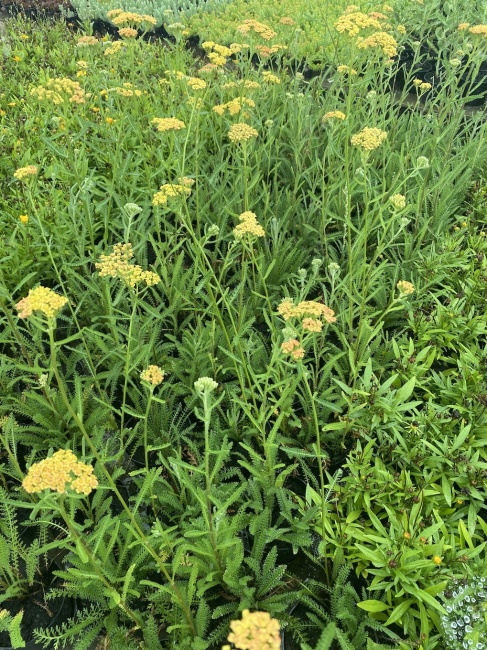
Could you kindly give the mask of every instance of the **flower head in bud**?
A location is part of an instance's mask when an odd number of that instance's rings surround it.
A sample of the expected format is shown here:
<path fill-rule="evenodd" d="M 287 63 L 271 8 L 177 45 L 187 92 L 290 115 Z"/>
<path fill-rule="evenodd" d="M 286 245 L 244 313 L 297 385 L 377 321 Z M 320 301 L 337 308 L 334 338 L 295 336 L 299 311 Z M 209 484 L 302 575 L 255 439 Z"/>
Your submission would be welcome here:
<path fill-rule="evenodd" d="M 416 164 L 416 168 L 419 169 L 425 169 L 429 167 L 430 166 L 429 159 L 423 156 L 421 156 L 417 158 Z"/>
<path fill-rule="evenodd" d="M 142 212 L 142 207 L 134 203 L 128 203 L 124 205 L 124 209 L 129 218 L 133 218 L 134 217 Z"/>
<path fill-rule="evenodd" d="M 194 383 L 194 387 L 196 391 L 200 394 L 210 393 L 214 391 L 218 387 L 218 383 L 209 377 L 201 377 Z"/>

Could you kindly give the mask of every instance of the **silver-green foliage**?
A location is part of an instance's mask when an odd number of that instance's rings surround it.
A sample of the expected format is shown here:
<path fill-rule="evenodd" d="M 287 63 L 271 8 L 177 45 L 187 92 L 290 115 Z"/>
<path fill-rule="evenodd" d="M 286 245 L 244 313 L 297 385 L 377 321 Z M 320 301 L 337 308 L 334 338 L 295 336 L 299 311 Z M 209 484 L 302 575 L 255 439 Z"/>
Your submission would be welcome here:
<path fill-rule="evenodd" d="M 133 12 L 150 15 L 156 18 L 158 27 L 164 23 L 171 23 L 183 16 L 191 16 L 201 9 L 201 3 L 197 0 L 73 0 L 72 5 L 81 20 L 107 19 L 107 12 L 114 9 L 123 9 L 124 11 Z M 204 4 L 206 10 L 214 10 L 219 8 L 219 6 L 227 4 L 228 0 L 207 0 Z"/>

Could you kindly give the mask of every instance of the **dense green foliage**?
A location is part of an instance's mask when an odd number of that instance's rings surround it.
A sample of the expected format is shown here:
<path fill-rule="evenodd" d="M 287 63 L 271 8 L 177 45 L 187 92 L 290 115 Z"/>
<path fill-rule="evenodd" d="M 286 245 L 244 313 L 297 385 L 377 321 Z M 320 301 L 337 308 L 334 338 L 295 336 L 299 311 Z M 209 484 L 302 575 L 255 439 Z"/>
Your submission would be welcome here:
<path fill-rule="evenodd" d="M 387 15 L 344 14 L 333 32 L 333 52 L 326 73 L 308 80 L 295 68 L 292 23 L 243 17 L 233 39 L 190 50 L 182 28 L 172 26 L 173 43 L 144 38 L 147 24 L 127 19 L 119 40 L 74 33 L 63 21 L 31 24 L 19 17 L 8 22 L 1 66 L 0 150 L 0 471 L 3 515 L 0 530 L 1 600 L 26 596 L 38 567 L 54 549 L 66 554 L 60 583 L 45 596 L 70 595 L 83 604 L 73 620 L 35 634 L 45 647 L 87 650 L 98 637 L 114 648 L 215 650 L 225 643 L 231 623 L 247 610 L 270 613 L 294 648 L 388 649 L 460 650 L 448 624 L 448 584 L 470 586 L 486 575 L 484 498 L 487 477 L 486 294 L 486 128 L 482 112 L 467 115 L 453 57 L 461 56 L 473 97 L 484 36 L 449 26 L 444 83 L 437 89 L 413 84 L 423 55 L 418 47 L 401 97 L 389 92 L 400 63 L 389 55 L 393 42 L 399 51 L 416 27 L 385 8 Z M 69 449 L 80 462 L 65 481 L 55 453 Z M 479 607 L 471 636 L 478 650 L 487 622 Z M 0 625 L 18 641 L 21 622 L 5 613 Z M 24 543 L 17 532 L 28 513 L 32 542 Z M 413 86 L 418 98 L 405 108 L 402 100 Z"/>

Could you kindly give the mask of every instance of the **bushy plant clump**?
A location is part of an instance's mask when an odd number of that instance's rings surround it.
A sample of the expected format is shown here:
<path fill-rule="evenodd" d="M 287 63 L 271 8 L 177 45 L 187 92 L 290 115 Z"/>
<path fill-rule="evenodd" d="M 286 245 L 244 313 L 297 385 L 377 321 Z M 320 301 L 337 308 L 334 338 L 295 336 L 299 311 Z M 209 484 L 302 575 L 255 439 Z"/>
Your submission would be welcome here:
<path fill-rule="evenodd" d="M 0 361 L 0 475 L 8 513 L 22 512 L 39 534 L 34 545 L 3 551 L 0 566 L 5 594 L 17 590 L 22 567 L 10 569 L 10 557 L 31 558 L 62 550 L 66 563 L 56 574 L 63 585 L 46 591 L 46 602 L 62 593 L 83 603 L 77 616 L 54 629 L 38 630 L 35 639 L 48 647 L 88 648 L 97 639 L 116 648 L 187 649 L 241 648 L 246 639 L 277 650 L 283 638 L 301 648 L 440 650 L 450 643 L 448 590 L 486 576 L 484 499 L 487 476 L 487 420 L 485 279 L 487 275 L 486 197 L 482 174 L 487 164 L 486 126 L 481 113 L 467 116 L 454 65 L 438 90 L 413 82 L 423 56 L 419 47 L 408 75 L 417 95 L 407 107 L 389 92 L 400 65 L 396 56 L 414 25 L 401 28 L 390 7 L 349 8 L 326 27 L 334 37 L 334 62 L 326 74 L 308 81 L 292 67 L 293 26 L 278 13 L 263 20 L 242 15 L 231 42 L 204 41 L 197 56 L 188 48 L 186 27 L 172 25 L 173 42 L 143 38 L 156 22 L 152 14 L 127 12 L 119 5 L 107 15 L 119 33 L 111 38 L 71 32 L 64 22 L 30 24 L 19 17 L 7 23 L 0 102 Z M 449 49 L 465 52 L 473 74 L 482 54 L 482 26 L 450 30 Z M 1 624 L 17 641 L 20 622 L 5 609 Z"/>

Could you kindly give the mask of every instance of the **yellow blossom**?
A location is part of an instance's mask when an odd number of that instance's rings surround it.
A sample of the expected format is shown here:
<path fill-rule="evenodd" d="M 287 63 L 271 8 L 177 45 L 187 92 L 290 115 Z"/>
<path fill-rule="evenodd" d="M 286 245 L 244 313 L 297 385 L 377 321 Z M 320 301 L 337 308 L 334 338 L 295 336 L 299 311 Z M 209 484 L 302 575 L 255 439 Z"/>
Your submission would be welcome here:
<path fill-rule="evenodd" d="M 403 25 L 398 25 L 397 28 L 398 33 L 402 34 L 406 34 L 406 27 Z"/>
<path fill-rule="evenodd" d="M 34 289 L 30 289 L 27 296 L 19 301 L 16 305 L 16 308 L 19 312 L 18 317 L 22 319 L 31 316 L 35 311 L 39 311 L 44 314 L 47 318 L 54 318 L 59 310 L 60 311 L 68 301 L 67 298 L 58 294 L 46 287 L 39 286 Z"/>
<path fill-rule="evenodd" d="M 358 49 L 381 48 L 385 55 L 391 58 L 397 56 L 397 42 L 391 35 L 383 31 L 378 31 L 366 38 L 361 38 L 357 40 L 357 45 Z"/>
<path fill-rule="evenodd" d="M 239 621 L 231 621 L 230 626 L 231 632 L 226 639 L 234 645 L 237 650 L 279 650 L 281 646 L 280 626 L 278 621 L 272 618 L 268 612 L 257 611 L 252 613 L 247 609 L 242 610 L 242 619 Z"/>
<path fill-rule="evenodd" d="M 396 286 L 402 296 L 404 296 L 411 295 L 415 290 L 414 285 L 410 282 L 402 280 L 398 282 Z"/>
<path fill-rule="evenodd" d="M 28 215 L 20 215 L 19 218 L 20 222 L 24 224 L 27 224 L 29 220 L 29 219 Z"/>
<path fill-rule="evenodd" d="M 289 354 L 296 360 L 302 359 L 305 355 L 305 351 L 297 339 L 289 339 L 281 344 L 281 350 L 285 353 Z"/>
<path fill-rule="evenodd" d="M 391 196 L 389 200 L 395 209 L 398 210 L 405 208 L 406 204 L 406 199 L 404 195 L 400 194 L 395 194 Z"/>
<path fill-rule="evenodd" d="M 439 566 L 442 562 L 442 558 L 440 556 L 436 555 L 433 558 L 434 563 Z"/>
<path fill-rule="evenodd" d="M 330 111 L 325 114 L 322 119 L 322 122 L 326 122 L 333 119 L 344 120 L 346 119 L 346 114 L 341 111 L 337 110 L 335 111 Z"/>
<path fill-rule="evenodd" d="M 331 323 L 336 322 L 334 311 L 325 305 L 316 301 L 302 301 L 296 305 L 289 299 L 284 299 L 278 307 L 277 311 L 286 321 L 292 318 L 301 318 L 305 317 L 318 318 L 322 317 L 327 323 Z"/>
<path fill-rule="evenodd" d="M 108 277 L 117 278 L 121 280 L 128 286 L 133 288 L 138 282 L 145 282 L 148 286 L 152 286 L 160 282 L 160 278 L 158 274 L 150 271 L 144 271 L 139 265 L 131 264 L 130 261 L 134 255 L 131 243 L 120 243 L 114 245 L 112 253 L 108 255 L 100 255 L 100 261 L 94 265 L 98 269 L 100 277 Z"/>
<path fill-rule="evenodd" d="M 201 90 L 206 88 L 207 84 L 204 80 L 196 77 L 188 77 L 187 81 L 188 86 L 193 90 Z"/>
<path fill-rule="evenodd" d="M 14 174 L 14 177 L 19 180 L 23 180 L 25 178 L 29 176 L 36 175 L 38 170 L 37 166 L 32 165 L 28 165 L 30 166 L 23 167 L 16 170 Z"/>
<path fill-rule="evenodd" d="M 280 24 L 287 25 L 294 25 L 297 23 L 290 17 L 285 16 L 287 17 L 282 17 L 279 21 Z"/>
<path fill-rule="evenodd" d="M 253 19 L 247 19 L 249 20 L 244 20 L 242 24 L 237 27 L 237 31 L 247 35 L 250 31 L 253 31 L 260 36 L 265 40 L 270 40 L 278 34 L 268 27 L 268 26 Z"/>
<path fill-rule="evenodd" d="M 62 494 L 71 489 L 80 494 L 89 495 L 91 491 L 97 487 L 98 482 L 93 473 L 93 467 L 77 460 L 75 454 L 69 450 L 59 450 L 50 457 L 34 464 L 29 469 L 27 475 L 24 479 L 22 484 L 27 493 L 38 493 L 48 489 Z"/>
<path fill-rule="evenodd" d="M 150 365 L 141 373 L 140 378 L 153 386 L 156 386 L 162 383 L 164 378 L 165 373 L 159 366 L 155 365 Z"/>
<path fill-rule="evenodd" d="M 341 33 L 346 32 L 352 37 L 357 35 L 361 29 L 369 28 L 380 29 L 382 24 L 376 19 L 356 10 L 355 12 L 345 13 L 335 22 L 334 26 L 337 31 Z"/>
<path fill-rule="evenodd" d="M 178 119 L 171 117 L 166 118 L 154 118 L 151 120 L 151 124 L 155 124 L 157 131 L 162 132 L 173 130 L 180 130 L 185 128 L 186 126 L 184 122 Z"/>
<path fill-rule="evenodd" d="M 257 218 L 254 212 L 246 211 L 239 216 L 241 223 L 237 225 L 233 231 L 234 235 L 236 239 L 241 239 L 246 234 L 253 236 L 260 237 L 265 236 L 265 232 L 261 225 L 257 223 Z"/>
<path fill-rule="evenodd" d="M 323 325 L 323 323 L 319 320 L 311 318 L 304 318 L 302 322 L 303 329 L 312 332 L 318 332 L 322 331 Z"/>
<path fill-rule="evenodd" d="M 262 74 L 264 81 L 268 83 L 275 84 L 280 84 L 281 82 L 280 78 L 276 75 L 272 73 L 269 71 L 263 71 Z"/>
<path fill-rule="evenodd" d="M 236 123 L 230 127 L 228 134 L 229 139 L 235 143 L 246 142 L 255 137 L 258 137 L 258 133 L 257 130 L 245 123 Z"/>
<path fill-rule="evenodd" d="M 115 25 L 119 26 L 125 24 L 134 24 L 138 25 L 143 23 L 147 23 L 151 25 L 156 25 L 157 21 L 154 17 L 146 14 L 141 14 L 130 12 L 121 11 L 115 16 L 112 15 L 110 19 Z"/>
<path fill-rule="evenodd" d="M 387 133 L 377 128 L 366 127 L 361 131 L 353 136 L 351 139 L 351 144 L 362 148 L 367 151 L 371 151 L 379 147 L 382 142 L 387 138 Z"/>
<path fill-rule="evenodd" d="M 119 28 L 118 34 L 123 38 L 128 38 L 128 39 L 132 38 L 136 38 L 138 34 L 137 30 L 130 27 L 125 27 L 120 29 Z"/>
<path fill-rule="evenodd" d="M 191 192 L 191 187 L 194 183 L 194 180 L 189 178 L 184 177 L 179 179 L 179 184 L 165 184 L 160 187 L 160 191 L 153 196 L 153 205 L 157 206 L 160 205 L 166 206 L 169 198 L 189 196 Z"/>
<path fill-rule="evenodd" d="M 223 56 L 215 52 L 209 52 L 207 56 L 211 63 L 216 66 L 222 66 L 226 64 L 226 57 Z"/>
<path fill-rule="evenodd" d="M 347 74 L 353 76 L 358 74 L 356 70 L 347 65 L 342 64 L 337 66 L 337 72 L 340 74 Z"/>
<path fill-rule="evenodd" d="M 98 44 L 99 42 L 100 41 L 93 36 L 83 36 L 78 39 L 76 45 L 79 47 L 89 46 Z"/>

